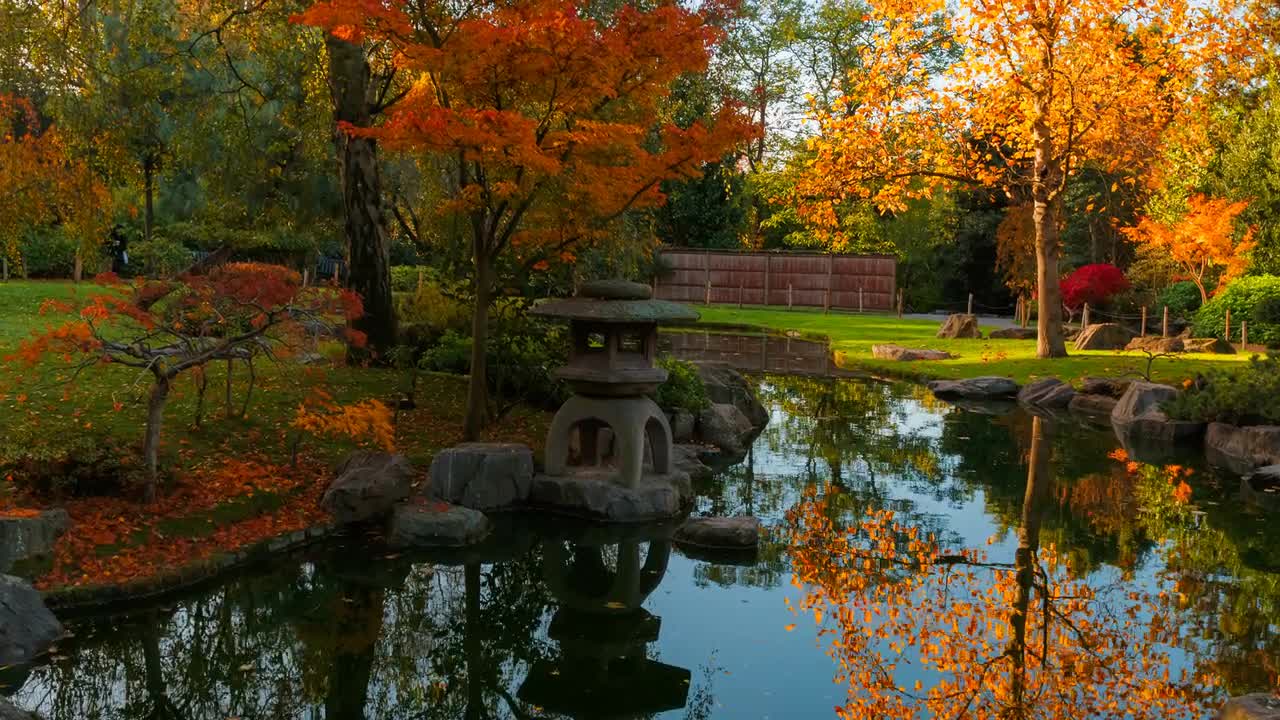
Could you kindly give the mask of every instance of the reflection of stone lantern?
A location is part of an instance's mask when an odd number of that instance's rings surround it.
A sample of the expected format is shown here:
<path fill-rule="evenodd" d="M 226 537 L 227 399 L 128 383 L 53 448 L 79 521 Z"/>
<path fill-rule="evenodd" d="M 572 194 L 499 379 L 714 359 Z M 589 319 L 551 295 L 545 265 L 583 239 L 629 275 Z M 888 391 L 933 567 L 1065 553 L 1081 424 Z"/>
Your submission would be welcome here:
<path fill-rule="evenodd" d="M 668 378 L 665 370 L 655 367 L 658 323 L 697 320 L 698 314 L 687 306 L 651 298 L 649 286 L 620 280 L 585 283 L 577 297 L 544 303 L 532 310 L 536 315 L 569 320 L 572 343 L 568 363 L 555 374 L 567 382 L 575 394 L 558 410 L 548 434 L 545 458 L 546 475 L 555 478 L 576 474 L 588 478 L 611 481 L 625 488 L 636 489 L 645 478 L 646 446 L 651 451 L 653 475 L 664 476 L 671 473 L 671 431 L 664 413 L 648 395 Z M 616 468 L 607 466 L 601 440 L 607 427 L 616 445 Z M 570 466 L 571 440 L 576 432 L 580 459 L 576 466 Z"/>
<path fill-rule="evenodd" d="M 595 545 L 584 542 L 551 541 L 544 546 L 544 580 L 561 605 L 552 619 L 548 635 L 560 645 L 560 658 L 535 663 L 518 693 L 521 699 L 555 713 L 577 718 L 626 718 L 643 717 L 685 706 L 691 678 L 690 671 L 648 659 L 646 647 L 657 640 L 662 620 L 640 606 L 657 587 L 666 570 L 671 544 L 664 538 L 652 538 L 641 561 L 641 539 Z"/>

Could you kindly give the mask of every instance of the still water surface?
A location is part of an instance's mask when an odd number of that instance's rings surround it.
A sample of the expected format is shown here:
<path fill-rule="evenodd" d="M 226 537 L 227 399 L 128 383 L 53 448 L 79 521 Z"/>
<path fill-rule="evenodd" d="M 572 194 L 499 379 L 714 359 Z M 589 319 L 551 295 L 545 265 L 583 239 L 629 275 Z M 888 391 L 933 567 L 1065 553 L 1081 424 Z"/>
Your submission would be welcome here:
<path fill-rule="evenodd" d="M 701 485 L 697 513 L 759 515 L 770 532 L 757 561 L 741 566 L 689 558 L 663 541 L 662 528 L 610 532 L 510 517 L 490 544 L 455 556 L 395 554 L 355 537 L 172 601 L 123 615 L 71 620 L 74 637 L 50 664 L 6 680 L 14 702 L 51 720 L 174 718 L 197 720 L 612 717 L 717 718 L 830 718 L 845 703 L 887 691 L 872 678 L 840 673 L 831 642 L 863 621 L 839 617 L 830 603 L 841 583 L 857 585 L 858 566 L 813 533 L 819 519 L 824 533 L 858 537 L 866 508 L 895 510 L 895 521 L 933 535 L 950 553 L 979 547 L 991 562 L 1013 566 L 1032 525 L 1037 548 L 1055 548 L 1070 580 L 1119 591 L 1168 591 L 1162 614 L 1184 640 L 1169 650 L 1169 665 L 1233 694 L 1263 689 L 1273 678 L 1280 656 L 1280 543 L 1275 520 L 1237 499 L 1237 479 L 1198 467 L 1190 506 L 1166 500 L 1159 488 L 1106 455 L 1118 445 L 1110 434 L 1065 420 L 1033 426 L 1030 416 L 965 411 L 937 402 L 916 386 L 863 379 L 766 375 L 758 381 L 772 420 L 745 460 Z M 1010 685 L 986 679 L 974 686 L 973 717 L 991 717 L 1010 706 Z M 1031 717 L 1054 716 L 1042 681 L 1011 686 Z M 906 689 L 927 675 L 915 662 L 898 666 L 892 684 Z M 1042 468 L 1034 492 L 1028 492 L 1028 466 L 1034 448 Z M 792 583 L 802 564 L 824 590 Z M 1136 636 L 1153 620 L 1148 606 L 1133 621 Z M 820 623 L 800 607 L 807 599 L 826 610 Z M 1055 687 L 1058 703 L 1102 693 L 1065 693 Z M 986 629 L 1009 621 L 993 607 Z M 1011 647 L 1002 634 L 993 654 Z"/>

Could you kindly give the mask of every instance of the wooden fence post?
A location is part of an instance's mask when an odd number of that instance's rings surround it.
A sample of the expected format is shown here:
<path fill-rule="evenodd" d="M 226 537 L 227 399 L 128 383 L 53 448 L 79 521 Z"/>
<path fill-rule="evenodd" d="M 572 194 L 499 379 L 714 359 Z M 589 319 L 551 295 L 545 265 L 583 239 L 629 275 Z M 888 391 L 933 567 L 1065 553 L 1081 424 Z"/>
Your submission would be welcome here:
<path fill-rule="evenodd" d="M 771 274 L 772 254 L 765 254 L 765 261 L 764 296 L 762 305 L 767 306 L 770 304 L 771 296 Z"/>
<path fill-rule="evenodd" d="M 711 305 L 712 292 L 712 288 L 711 281 L 708 279 L 705 284 L 705 305 Z"/>
<path fill-rule="evenodd" d="M 974 295 L 971 291 L 968 296 L 967 314 L 972 315 L 973 313 L 974 299 Z"/>
<path fill-rule="evenodd" d="M 864 291 L 862 287 L 859 287 L 859 311 L 860 313 L 864 311 Z"/>
<path fill-rule="evenodd" d="M 711 305 L 711 290 L 710 267 L 710 255 L 709 251 L 704 251 L 704 277 L 706 289 L 706 304 Z"/>
<path fill-rule="evenodd" d="M 1242 320 L 1240 324 L 1241 332 L 1241 350 L 1243 351 L 1247 350 L 1248 341 L 1247 326 L 1247 320 Z"/>
<path fill-rule="evenodd" d="M 787 307 L 789 311 L 793 309 L 793 287 L 791 283 L 788 283 L 787 290 Z"/>
<path fill-rule="evenodd" d="M 304 268 L 302 275 L 302 286 L 306 288 L 309 284 L 309 268 Z M 6 262 L 6 277 L 7 275 L 7 260 Z"/>
<path fill-rule="evenodd" d="M 3 281 L 7 283 L 9 278 L 9 274 L 8 261 L 6 257 L 2 259 L 3 269 L 3 273 L 2 275 Z"/>
<path fill-rule="evenodd" d="M 831 290 L 829 286 L 825 291 L 824 308 L 824 313 L 829 314 L 831 309 Z"/>
<path fill-rule="evenodd" d="M 744 281 L 740 280 L 738 291 L 738 308 L 742 309 L 743 305 L 743 301 Z"/>
<path fill-rule="evenodd" d="M 1169 309 L 1166 304 L 1163 308 L 1162 333 L 1162 337 L 1169 338 Z"/>
<path fill-rule="evenodd" d="M 1231 315 L 1230 308 L 1227 308 L 1225 314 L 1224 338 L 1229 344 L 1231 336 Z"/>
<path fill-rule="evenodd" d="M 1089 326 L 1089 305 L 1087 302 L 1083 304 L 1082 317 L 1082 330 L 1086 330 Z"/>
<path fill-rule="evenodd" d="M 827 268 L 826 287 L 824 312 L 829 313 L 831 306 L 831 297 L 833 273 L 833 255 L 829 253 L 827 256 Z"/>
<path fill-rule="evenodd" d="M 1028 327 L 1030 320 L 1030 304 L 1026 296 L 1021 296 L 1022 306 L 1022 311 L 1021 326 L 1024 328 Z"/>
<path fill-rule="evenodd" d="M 1141 318 L 1140 337 L 1146 337 L 1147 320 L 1147 308 L 1144 304 L 1141 308 Z"/>
<path fill-rule="evenodd" d="M 897 315 L 900 320 L 904 314 L 904 294 L 903 289 L 899 288 L 897 296 Z"/>
<path fill-rule="evenodd" d="M 417 274 L 417 292 L 421 293 L 424 283 L 424 271 L 422 267 L 419 267 Z"/>
<path fill-rule="evenodd" d="M 340 276 L 341 264 L 340 262 L 335 262 L 334 266 L 333 277 L 333 281 L 336 286 L 340 286 L 341 284 Z"/>

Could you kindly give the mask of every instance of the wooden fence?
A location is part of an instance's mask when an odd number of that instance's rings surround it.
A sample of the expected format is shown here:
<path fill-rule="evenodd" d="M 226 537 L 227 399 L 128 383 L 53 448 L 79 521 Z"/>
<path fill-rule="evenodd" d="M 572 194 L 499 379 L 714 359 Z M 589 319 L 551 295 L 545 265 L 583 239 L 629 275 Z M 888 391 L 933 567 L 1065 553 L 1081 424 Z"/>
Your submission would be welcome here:
<path fill-rule="evenodd" d="M 751 336 L 719 333 L 671 332 L 660 334 L 659 348 L 678 359 L 694 362 L 722 362 L 744 373 L 763 374 L 767 373 L 827 377 L 845 375 L 844 371 L 835 365 L 829 347 L 824 343 L 767 335 Z"/>
<path fill-rule="evenodd" d="M 681 302 L 695 303 L 827 307 L 840 309 L 888 311 L 896 306 L 896 258 L 878 255 L 854 256 L 845 255 L 724 251 L 666 248 L 659 253 L 672 272 L 655 281 L 655 297 Z"/>

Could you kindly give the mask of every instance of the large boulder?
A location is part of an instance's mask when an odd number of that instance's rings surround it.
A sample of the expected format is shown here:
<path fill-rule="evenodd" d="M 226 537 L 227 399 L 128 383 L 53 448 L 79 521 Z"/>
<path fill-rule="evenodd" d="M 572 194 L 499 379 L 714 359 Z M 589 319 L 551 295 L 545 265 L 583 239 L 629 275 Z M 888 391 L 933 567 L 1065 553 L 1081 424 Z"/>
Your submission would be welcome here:
<path fill-rule="evenodd" d="M 676 530 L 674 540 L 678 543 L 705 549 L 722 550 L 739 550 L 755 548 L 759 543 L 761 524 L 757 518 L 749 516 L 740 517 L 699 517 L 689 519 Z"/>
<path fill-rule="evenodd" d="M 1018 384 L 1009 378 L 990 376 L 983 376 L 958 380 L 939 380 L 928 383 L 928 388 L 938 397 L 946 399 L 955 398 L 978 400 L 1012 399 L 1017 396 L 1020 388 Z"/>
<path fill-rule="evenodd" d="M 976 315 L 962 313 L 950 314 L 937 332 L 936 337 L 947 339 L 956 339 L 961 338 L 978 339 L 982 337 Z"/>
<path fill-rule="evenodd" d="M 488 535 L 492 526 L 489 520 L 483 513 L 469 508 L 441 503 L 428 502 L 400 504 L 394 510 L 388 523 L 387 542 L 394 547 L 458 547 L 478 543 Z"/>
<path fill-rule="evenodd" d="M 1171 420 L 1163 410 L 1162 405 L 1178 396 L 1178 391 L 1174 387 L 1143 381 L 1134 381 L 1129 386 L 1113 410 L 1111 417 L 1112 423 L 1126 448 L 1132 445 L 1140 448 L 1144 447 L 1182 445 L 1193 442 L 1199 442 L 1205 431 L 1205 423 Z"/>
<path fill-rule="evenodd" d="M 1075 340 L 1074 348 L 1078 350 L 1123 350 L 1134 337 L 1133 333 L 1126 328 L 1116 323 L 1101 323 L 1097 324 L 1090 324 Z"/>
<path fill-rule="evenodd" d="M 669 422 L 672 433 L 672 439 L 674 443 L 687 443 L 692 441 L 696 428 L 697 419 L 691 412 L 681 409 L 670 413 L 669 418 Z"/>
<path fill-rule="evenodd" d="M 383 517 L 390 513 L 395 505 L 409 496 L 414 476 L 414 469 L 408 459 L 401 455 L 382 452 L 359 451 L 352 454 L 335 468 L 335 477 L 322 497 L 321 504 L 339 523 L 346 524 L 363 522 Z"/>
<path fill-rule="evenodd" d="M 1110 425 L 1111 415 L 1118 403 L 1118 399 L 1108 395 L 1087 393 L 1076 393 L 1069 402 L 1068 409 L 1072 414 L 1087 422 L 1105 427 Z"/>
<path fill-rule="evenodd" d="M 686 444 L 674 444 L 672 450 L 671 462 L 674 470 L 687 475 L 694 481 L 710 479 L 714 474 L 714 470 L 705 463 L 702 458 L 702 450 L 699 446 Z"/>
<path fill-rule="evenodd" d="M 65 510 L 56 509 L 43 512 L 35 517 L 0 517 L 0 573 L 10 572 L 18 562 L 46 557 L 52 552 L 55 543 L 70 526 L 70 519 Z"/>
<path fill-rule="evenodd" d="M 710 403 L 734 405 L 743 413 L 757 432 L 761 430 L 767 425 L 769 418 L 768 412 L 758 399 L 753 387 L 742 374 L 725 363 L 713 362 L 698 363 L 698 373 L 704 384 Z"/>
<path fill-rule="evenodd" d="M 1249 426 L 1237 426 L 1225 423 L 1214 422 L 1209 424 L 1205 439 L 1207 454 L 1211 461 L 1243 474 L 1261 466 L 1280 464 L 1280 426 L 1269 425 Z"/>
<path fill-rule="evenodd" d="M 748 446 L 755 432 L 751 422 L 741 410 L 733 404 L 711 404 L 700 413 L 698 424 L 698 433 L 703 441 L 717 447 L 727 456 L 738 457 L 745 455 Z"/>
<path fill-rule="evenodd" d="M 1083 381 L 1079 393 L 1087 395 L 1102 395 L 1119 399 L 1134 380 L 1126 378 L 1086 377 Z"/>
<path fill-rule="evenodd" d="M 1183 338 L 1184 351 L 1190 353 L 1213 354 L 1236 354 L 1236 349 L 1227 341 L 1217 338 Z"/>
<path fill-rule="evenodd" d="M 0 574 L 0 667 L 27 664 L 48 650 L 64 633 L 62 626 L 44 604 L 40 595 L 30 584 L 20 578 Z"/>
<path fill-rule="evenodd" d="M 879 359 L 898 361 L 946 360 L 953 357 L 949 352 L 930 349 L 909 348 L 892 344 L 878 344 L 872 346 L 872 354 L 874 358 Z"/>
<path fill-rule="evenodd" d="M 648 522 L 675 518 L 687 512 L 693 500 L 692 485 L 688 476 L 678 470 L 664 476 L 646 475 L 636 488 L 624 487 L 610 480 L 582 473 L 560 476 L 536 475 L 530 496 L 530 504 L 545 510 L 589 519 L 620 523 Z"/>
<path fill-rule="evenodd" d="M 1280 696 L 1270 693 L 1256 693 L 1231 699 L 1223 708 L 1219 716 L 1219 720 L 1280 720 Z"/>
<path fill-rule="evenodd" d="M 1019 402 L 1030 406 L 1053 410 L 1066 409 L 1076 394 L 1073 386 L 1056 378 L 1050 377 L 1040 379 L 1032 382 L 1023 387 L 1018 394 Z"/>
<path fill-rule="evenodd" d="M 522 504 L 528 497 L 534 473 L 533 453 L 527 446 L 514 443 L 489 443 L 471 442 L 443 450 L 434 457 L 430 470 L 430 479 L 426 491 L 428 497 L 474 509 L 487 510 L 511 507 Z"/>
<path fill-rule="evenodd" d="M 1144 351 L 1159 354 L 1163 353 L 1168 354 L 1185 352 L 1185 342 L 1180 338 L 1174 337 L 1166 338 L 1158 336 L 1147 336 L 1132 339 L 1125 348 L 1126 351 Z"/>
<path fill-rule="evenodd" d="M 991 339 L 1037 340 L 1038 336 L 1037 328 L 1010 327 L 991 331 L 988 336 Z"/>

